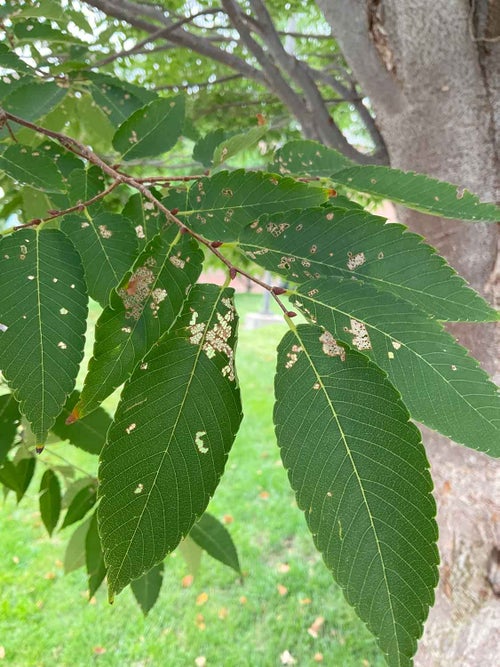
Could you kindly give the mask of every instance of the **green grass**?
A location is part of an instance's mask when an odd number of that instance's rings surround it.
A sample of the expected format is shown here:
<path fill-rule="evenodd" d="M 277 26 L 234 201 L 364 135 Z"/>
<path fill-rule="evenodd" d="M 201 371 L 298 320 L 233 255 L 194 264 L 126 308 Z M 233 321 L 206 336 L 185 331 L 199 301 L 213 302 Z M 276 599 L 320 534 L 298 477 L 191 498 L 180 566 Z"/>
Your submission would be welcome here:
<path fill-rule="evenodd" d="M 131 667 L 193 666 L 198 656 L 205 656 L 207 667 L 270 667 L 283 664 L 279 656 L 288 650 L 299 666 L 326 665 L 334 667 L 381 667 L 384 663 L 371 636 L 346 603 L 315 549 L 280 462 L 272 425 L 274 350 L 286 326 L 275 325 L 250 332 L 241 325 L 237 359 L 245 417 L 219 488 L 209 510 L 220 519 L 227 515 L 233 518 L 228 526 L 236 543 L 245 577 L 242 583 L 234 572 L 205 555 L 192 587 L 184 588 L 181 580 L 189 571 L 179 552 L 167 557 L 163 585 L 159 600 L 147 618 L 143 617 L 129 589 L 118 596 L 113 606 L 108 605 L 104 585 L 90 604 L 87 600 L 85 571 L 80 569 L 64 577 L 62 562 L 71 527 L 48 538 L 38 512 L 37 491 L 43 463 L 19 507 L 11 493 L 6 499 L 0 517 L 1 534 L 0 551 L 0 644 L 6 652 L 1 663 L 21 667 L 68 667 L 92 665 Z M 56 462 L 51 450 L 94 474 L 97 461 L 66 443 L 48 448 L 41 458 Z M 261 296 L 240 294 L 237 307 L 242 314 L 261 308 Z M 315 638 L 307 631 L 319 616 L 325 619 Z M 197 604 L 202 593 L 208 596 L 204 605 Z M 314 659 L 318 653 L 323 655 L 322 663 Z M 116 396 L 107 402 L 110 409 Z"/>

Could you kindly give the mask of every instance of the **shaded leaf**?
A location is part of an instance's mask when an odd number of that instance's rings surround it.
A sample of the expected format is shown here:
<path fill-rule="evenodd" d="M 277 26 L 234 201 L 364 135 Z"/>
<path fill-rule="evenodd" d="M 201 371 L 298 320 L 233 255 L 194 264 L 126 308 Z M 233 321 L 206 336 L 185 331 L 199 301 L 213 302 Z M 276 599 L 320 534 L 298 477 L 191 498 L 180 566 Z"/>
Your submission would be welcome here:
<path fill-rule="evenodd" d="M 223 472 L 226 460 L 241 419 L 241 408 L 234 367 L 234 354 L 237 317 L 232 300 L 234 290 L 210 285 L 196 285 L 192 290 L 183 312 L 173 331 L 169 332 L 151 351 L 126 384 L 102 454 L 99 472 L 100 485 L 99 526 L 108 572 L 109 595 L 111 599 L 126 585 L 149 570 L 175 548 L 205 510 Z"/>
<path fill-rule="evenodd" d="M 88 517 L 77 527 L 71 536 L 66 549 L 64 559 L 64 573 L 67 574 L 80 568 L 85 566 L 86 562 L 86 539 L 92 518 L 93 517 Z"/>
<path fill-rule="evenodd" d="M 121 215 L 108 213 L 101 213 L 94 217 L 85 217 L 74 215 L 64 216 L 60 227 L 72 241 L 80 254 L 84 268 L 89 295 L 104 307 L 108 304 L 110 292 L 120 281 L 125 273 L 132 265 L 137 253 L 137 237 L 131 222 Z"/>
<path fill-rule="evenodd" d="M 131 582 L 131 586 L 133 594 L 140 606 L 145 617 L 156 602 L 158 598 L 163 580 L 164 563 L 160 562 L 150 570 L 139 578 Z"/>
<path fill-rule="evenodd" d="M 496 222 L 500 221 L 500 209 L 493 204 L 481 203 L 478 197 L 461 187 L 431 178 L 425 175 L 402 171 L 381 166 L 354 166 L 331 174 L 334 182 L 343 184 L 355 190 L 382 197 L 401 204 L 409 208 L 433 215 L 454 219 L 477 221 Z"/>
<path fill-rule="evenodd" d="M 88 579 L 89 595 L 89 599 L 93 596 L 102 583 L 106 574 L 106 569 L 99 536 L 98 531 L 97 513 L 95 512 L 91 518 L 85 541 L 85 556 Z"/>
<path fill-rule="evenodd" d="M 95 504 L 97 500 L 97 490 L 95 480 L 89 477 L 89 482 L 86 486 L 79 490 L 71 502 L 68 508 L 64 519 L 61 528 L 62 529 L 82 519 Z"/>
<path fill-rule="evenodd" d="M 36 464 L 36 460 L 34 456 L 29 455 L 14 462 L 7 460 L 0 466 L 0 483 L 12 490 L 16 493 L 17 502 L 20 502 L 28 488 L 34 473 Z"/>
<path fill-rule="evenodd" d="M 433 604 L 438 575 L 437 527 L 429 466 L 418 430 L 409 420 L 409 414 L 383 373 L 361 354 L 339 346 L 332 336 L 317 326 L 301 325 L 285 335 L 279 346 L 275 385 L 276 401 L 274 416 L 277 438 L 285 468 L 316 545 L 350 603 L 377 639 L 391 666 L 410 667 L 429 607 Z"/>
<path fill-rule="evenodd" d="M 48 192 L 58 192 L 65 191 L 66 187 L 61 173 L 53 161 L 38 149 L 33 149 L 28 146 L 24 146 L 20 144 L 14 144 L 5 149 L 0 156 L 0 169 L 4 170 L 11 178 L 18 182 L 32 186 L 34 188 Z"/>
<path fill-rule="evenodd" d="M 5 394 L 0 397 L 0 464 L 5 460 L 10 449 L 15 439 L 21 416 L 19 412 L 18 405 L 14 398 L 11 394 Z"/>
<path fill-rule="evenodd" d="M 61 489 L 58 477 L 51 469 L 47 469 L 41 478 L 40 489 L 39 502 L 41 517 L 47 531 L 51 537 L 54 530 L 57 525 L 61 509 Z"/>
<path fill-rule="evenodd" d="M 34 73 L 31 67 L 28 65 L 21 59 L 3 42 L 0 46 L 0 67 L 7 69 L 11 69 L 21 73 L 33 75 Z"/>
<path fill-rule="evenodd" d="M 80 419 L 74 423 L 67 425 L 66 420 L 72 412 L 80 397 L 80 392 L 76 389 L 69 397 L 62 411 L 57 418 L 51 431 L 62 440 L 67 440 L 72 444 L 81 449 L 92 454 L 100 454 L 105 441 L 107 431 L 112 421 L 111 417 L 104 409 L 100 407 L 94 410 L 92 414 Z"/>
<path fill-rule="evenodd" d="M 178 214 L 189 227 L 202 234 L 209 239 L 221 241 L 235 241 L 242 229 L 265 213 L 270 213 L 298 208 L 306 208 L 320 204 L 327 200 L 327 190 L 271 174 L 237 170 L 233 172 L 222 171 L 210 178 L 203 178 L 193 184 L 189 190 L 187 211 Z"/>
<path fill-rule="evenodd" d="M 106 183 L 102 172 L 98 167 L 92 166 L 87 169 L 78 169 L 72 172 L 69 178 L 68 189 L 68 199 L 71 206 L 81 203 L 87 202 L 101 192 L 106 189 Z M 102 200 L 98 200 L 88 208 L 90 215 L 97 215 L 103 208 Z"/>
<path fill-rule="evenodd" d="M 213 558 L 230 567 L 240 574 L 241 572 L 238 556 L 234 543 L 229 533 L 222 523 L 217 520 L 213 515 L 205 512 L 197 523 L 195 523 L 189 534 L 190 538 Z"/>
<path fill-rule="evenodd" d="M 36 147 L 36 150 L 52 160 L 62 175 L 65 182 L 74 170 L 83 170 L 84 164 L 81 160 L 72 153 L 66 150 L 58 144 L 47 139 L 44 139 L 44 141 Z"/>
<path fill-rule="evenodd" d="M 164 218 L 149 200 L 145 200 L 140 193 L 136 193 L 129 198 L 122 211 L 122 215 L 129 219 L 132 223 L 136 232 L 140 250 L 159 233 L 164 222 Z M 149 190 L 161 201 L 161 195 L 152 188 Z"/>
<path fill-rule="evenodd" d="M 5 110 L 26 120 L 34 121 L 46 115 L 62 101 L 67 92 L 67 88 L 61 87 L 53 82 L 36 83 L 26 78 L 23 85 L 16 86 L 3 100 L 2 105 Z M 2 136 L 6 136 L 6 132 L 5 128 L 2 132 Z M 14 123 L 12 126 L 15 131 L 16 127 Z"/>
<path fill-rule="evenodd" d="M 355 277 L 380 290 L 386 290 L 414 304 L 439 319 L 453 321 L 496 321 L 499 313 L 483 299 L 418 235 L 408 232 L 402 224 L 386 224 L 384 219 L 362 211 L 347 211 L 332 206 L 261 217 L 258 226 L 247 226 L 240 235 L 240 244 L 247 256 L 268 270 L 282 274 L 290 281 L 300 283 L 313 279 L 335 275 L 347 278 Z"/>
<path fill-rule="evenodd" d="M 113 138 L 113 146 L 121 155 L 123 159 L 128 160 L 159 155 L 171 149 L 176 143 L 183 129 L 185 109 L 185 103 L 184 96 L 169 97 L 155 100 L 146 106 L 136 111 L 119 126 Z"/>
<path fill-rule="evenodd" d="M 313 177 L 329 177 L 334 173 L 355 164 L 338 151 L 311 140 L 294 140 L 287 143 L 275 153 L 270 169 L 283 175 L 294 174 L 307 175 Z"/>
<path fill-rule="evenodd" d="M 222 142 L 233 134 L 226 132 L 223 128 L 219 128 L 206 134 L 205 136 L 198 140 L 193 149 L 193 159 L 201 163 L 204 167 L 209 168 L 213 165 L 213 157 L 215 148 Z"/>
<path fill-rule="evenodd" d="M 80 259 L 70 240 L 57 229 L 22 229 L 0 240 L 0 310 L 3 326 L 0 332 L 0 367 L 16 399 L 20 404 L 20 410 L 28 419 L 38 444 L 43 444 L 48 432 L 65 403 L 68 395 L 73 390 L 83 352 L 87 312 L 87 295 Z"/>
<path fill-rule="evenodd" d="M 486 374 L 477 363 L 436 320 L 426 318 L 423 312 L 387 292 L 383 293 L 355 280 L 345 280 L 333 277 L 304 284 L 298 288 L 292 297 L 293 303 L 315 322 L 325 327 L 334 337 L 355 347 L 367 355 L 388 374 L 390 380 L 399 391 L 412 417 L 455 441 L 496 456 L 500 456 L 500 396 Z"/>
<path fill-rule="evenodd" d="M 155 93 L 121 80 L 111 76 L 93 72 L 87 72 L 83 75 L 90 81 L 89 90 L 96 103 L 106 115 L 114 126 L 118 126 L 129 118 L 132 113 L 158 97 Z"/>
<path fill-rule="evenodd" d="M 118 288 L 111 293 L 109 306 L 104 309 L 96 325 L 94 349 L 80 398 L 73 415 L 78 418 L 91 412 L 108 396 L 128 378 L 134 368 L 158 339 L 171 327 L 182 307 L 191 286 L 200 275 L 203 256 L 195 241 L 189 237 L 180 235 L 176 227 L 171 226 L 155 237 L 137 259 L 132 270 L 125 275 Z"/>

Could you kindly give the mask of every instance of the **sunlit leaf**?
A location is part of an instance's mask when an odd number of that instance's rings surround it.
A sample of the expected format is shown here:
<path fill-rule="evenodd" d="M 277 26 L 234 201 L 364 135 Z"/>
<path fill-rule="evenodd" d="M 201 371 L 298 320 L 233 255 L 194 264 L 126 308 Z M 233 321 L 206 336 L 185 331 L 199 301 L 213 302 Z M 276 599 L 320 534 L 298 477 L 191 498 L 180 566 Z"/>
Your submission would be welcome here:
<path fill-rule="evenodd" d="M 207 168 L 211 167 L 213 163 L 213 157 L 215 148 L 223 141 L 232 135 L 222 128 L 219 128 L 208 133 L 200 139 L 198 140 L 193 149 L 193 159 L 200 163 Z"/>
<path fill-rule="evenodd" d="M 173 147 L 181 134 L 184 122 L 185 106 L 184 95 L 171 98 L 159 99 L 136 111 L 125 121 L 118 128 L 113 138 L 113 146 L 121 155 L 123 159 L 128 160 L 158 155 L 167 151 Z"/>
<path fill-rule="evenodd" d="M 496 321 L 499 314 L 483 299 L 418 235 L 408 232 L 402 224 L 386 224 L 384 219 L 362 211 L 347 211 L 332 206 L 261 217 L 257 226 L 247 226 L 240 235 L 240 243 L 247 256 L 268 270 L 284 275 L 290 281 L 299 283 L 332 275 L 348 278 L 355 277 L 380 290 L 386 290 L 418 306 L 437 319 L 456 321 Z"/>
<path fill-rule="evenodd" d="M 240 152 L 254 147 L 269 130 L 268 126 L 258 126 L 252 128 L 246 132 L 237 134 L 223 140 L 216 148 L 213 154 L 213 165 L 218 166 Z"/>
<path fill-rule="evenodd" d="M 178 545 L 205 510 L 223 472 L 226 460 L 241 419 L 241 407 L 234 366 L 236 315 L 232 299 L 233 290 L 209 285 L 197 285 L 193 289 L 178 323 L 151 351 L 126 384 L 102 454 L 99 472 L 100 485 L 99 526 L 108 572 L 109 595 L 111 599 L 126 585 L 148 571 Z"/>
<path fill-rule="evenodd" d="M 111 293 L 110 304 L 102 313 L 96 325 L 94 350 L 79 402 L 75 410 L 75 418 L 89 413 L 127 379 L 135 367 L 155 342 L 171 327 L 182 307 L 191 286 L 197 279 L 200 273 L 203 254 L 191 238 L 179 235 L 176 227 L 172 226 L 153 239 L 139 256 L 131 271 L 125 275 L 118 288 Z"/>
<path fill-rule="evenodd" d="M 275 171 L 283 175 L 293 174 L 298 175 L 307 175 L 313 177 L 329 177 L 334 173 L 355 164 L 342 154 L 334 149 L 329 148 L 317 142 L 308 140 L 294 140 L 287 143 L 275 153 L 273 161 L 270 166 L 270 170 Z"/>
<path fill-rule="evenodd" d="M 412 417 L 455 441 L 495 456 L 500 456 L 500 396 L 484 371 L 437 321 L 426 318 L 423 312 L 387 292 L 383 293 L 355 280 L 346 280 L 333 277 L 303 284 L 293 293 L 292 302 L 310 318 L 331 332 L 334 337 L 356 348 L 373 359 L 377 365 L 387 373 L 392 383 L 399 391 Z"/>
<path fill-rule="evenodd" d="M 131 586 L 133 594 L 140 606 L 145 617 L 157 601 L 162 585 L 163 577 L 164 563 L 160 562 L 139 578 L 131 582 Z"/>
<path fill-rule="evenodd" d="M 54 229 L 21 229 L 0 240 L 0 315 L 2 323 L 0 330 L 0 367 L 16 399 L 20 404 L 20 410 L 27 418 L 38 443 L 42 444 L 73 388 L 83 352 L 87 312 L 87 295 L 80 259 L 72 244 L 62 232 Z"/>
<path fill-rule="evenodd" d="M 429 607 L 433 604 L 438 575 L 437 527 L 429 466 L 418 430 L 409 420 L 409 415 L 386 376 L 361 354 L 341 347 L 331 335 L 318 326 L 299 325 L 296 330 L 287 333 L 279 347 L 275 385 L 276 401 L 274 416 L 277 438 L 285 468 L 316 545 L 350 603 L 377 639 L 391 666 L 410 667 Z"/>
<path fill-rule="evenodd" d="M 58 477 L 51 469 L 47 469 L 41 478 L 39 502 L 41 517 L 47 531 L 51 535 L 57 525 L 61 509 L 61 489 Z"/>
<path fill-rule="evenodd" d="M 137 253 L 137 236 L 131 222 L 121 215 L 108 213 L 100 213 L 94 217 L 90 216 L 86 217 L 75 215 L 65 215 L 60 227 L 72 241 L 80 254 L 84 268 L 89 295 L 104 307 L 108 304 L 110 291 L 118 285 L 124 274 L 132 265 Z"/>

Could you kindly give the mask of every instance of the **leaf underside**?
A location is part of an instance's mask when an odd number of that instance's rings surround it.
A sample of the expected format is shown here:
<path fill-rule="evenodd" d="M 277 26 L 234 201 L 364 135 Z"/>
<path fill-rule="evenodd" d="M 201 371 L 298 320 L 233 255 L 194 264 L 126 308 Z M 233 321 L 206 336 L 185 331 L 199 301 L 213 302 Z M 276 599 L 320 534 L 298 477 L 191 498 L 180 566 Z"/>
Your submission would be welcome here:
<path fill-rule="evenodd" d="M 274 416 L 277 437 L 284 465 L 317 547 L 351 605 L 376 637 L 391 667 L 409 666 L 434 596 L 433 591 L 438 579 L 437 531 L 431 478 L 419 432 L 409 419 L 407 411 L 383 373 L 360 353 L 342 347 L 319 326 L 301 325 L 286 335 L 279 346 L 275 385 L 276 401 Z"/>
<path fill-rule="evenodd" d="M 148 571 L 178 545 L 205 510 L 223 472 L 226 460 L 241 419 L 241 408 L 234 367 L 236 316 L 232 302 L 233 290 L 209 285 L 197 285 L 192 290 L 183 312 L 173 331 L 164 336 L 145 358 L 125 386 L 101 459 L 99 474 L 100 486 L 99 527 L 108 574 L 110 599 L 130 582 Z"/>

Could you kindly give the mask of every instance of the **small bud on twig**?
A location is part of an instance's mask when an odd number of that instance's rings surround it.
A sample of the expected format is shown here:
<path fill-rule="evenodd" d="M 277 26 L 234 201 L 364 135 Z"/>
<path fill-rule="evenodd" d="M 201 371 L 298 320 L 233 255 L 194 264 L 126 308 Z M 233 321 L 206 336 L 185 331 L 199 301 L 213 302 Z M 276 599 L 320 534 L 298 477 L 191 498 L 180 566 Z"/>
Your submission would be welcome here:
<path fill-rule="evenodd" d="M 285 288 L 278 286 L 274 286 L 271 290 L 273 294 L 277 295 L 281 295 L 285 293 L 287 291 Z"/>
<path fill-rule="evenodd" d="M 293 311 L 289 311 L 285 314 L 290 318 L 292 318 L 297 316 L 297 313 Z"/>
<path fill-rule="evenodd" d="M 229 273 L 231 280 L 233 280 L 235 279 L 237 275 L 237 271 L 235 267 L 231 267 L 229 271 Z"/>
<path fill-rule="evenodd" d="M 222 246 L 223 244 L 223 242 L 221 241 L 214 241 L 210 243 L 210 246 L 213 248 L 218 248 Z"/>
<path fill-rule="evenodd" d="M 170 211 L 172 215 L 176 215 L 179 211 L 179 209 L 178 208 L 174 208 L 170 210 Z"/>

